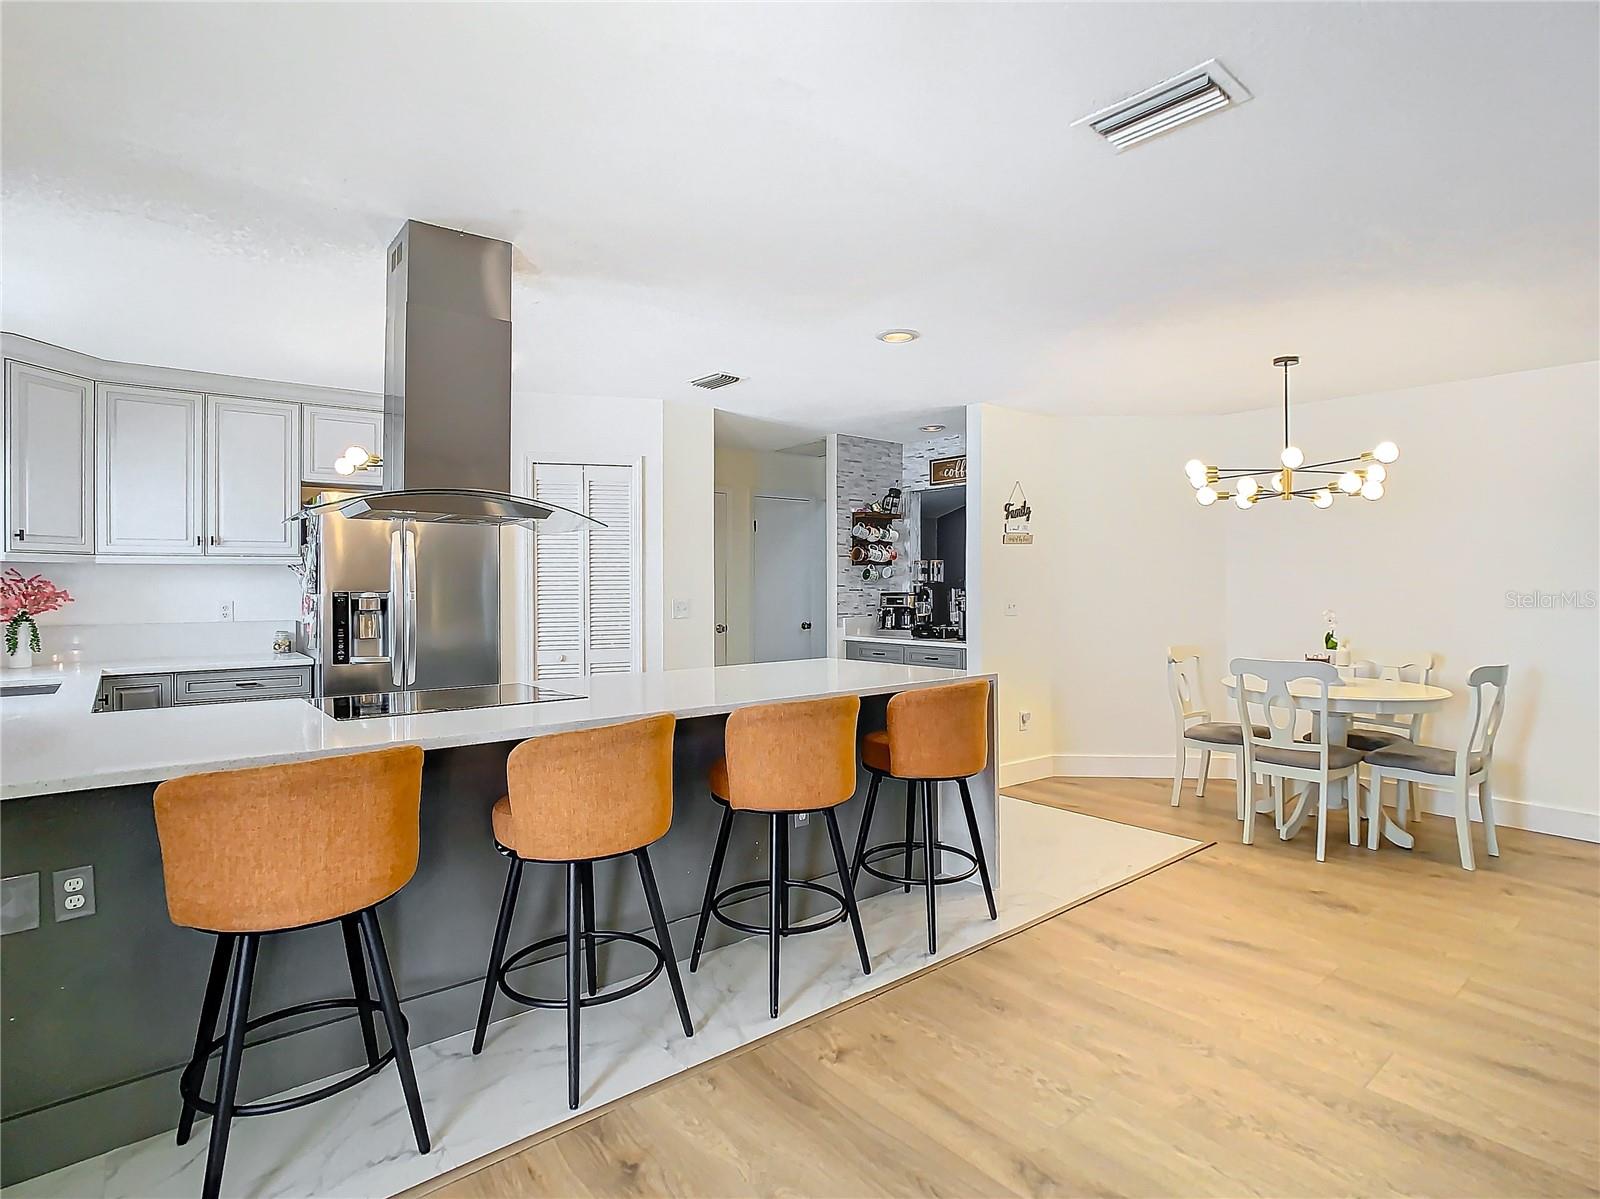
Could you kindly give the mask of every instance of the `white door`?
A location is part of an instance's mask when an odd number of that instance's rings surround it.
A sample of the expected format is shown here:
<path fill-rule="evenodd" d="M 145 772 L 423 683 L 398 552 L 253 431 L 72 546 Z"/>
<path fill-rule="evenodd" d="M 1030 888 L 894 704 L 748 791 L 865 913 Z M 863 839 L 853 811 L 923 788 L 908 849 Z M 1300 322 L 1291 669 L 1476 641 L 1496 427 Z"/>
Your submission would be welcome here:
<path fill-rule="evenodd" d="M 207 454 L 206 518 L 208 552 L 217 554 L 292 557 L 297 553 L 297 529 L 288 519 L 298 508 L 299 478 L 298 404 L 207 396 L 206 400 Z"/>
<path fill-rule="evenodd" d="M 821 638 L 824 547 L 816 526 L 815 505 L 811 500 L 762 496 L 753 498 L 752 656 L 754 661 L 782 661 L 821 656 Z"/>
<path fill-rule="evenodd" d="M 383 416 L 381 412 L 333 407 L 306 405 L 302 413 L 301 477 L 306 481 L 352 486 L 378 486 L 382 484 L 382 467 L 343 477 L 334 470 L 334 463 L 352 445 L 359 445 L 374 454 L 382 455 Z"/>
<path fill-rule="evenodd" d="M 714 613 L 715 627 L 714 664 L 719 666 L 728 664 L 728 570 L 727 565 L 729 529 L 728 520 L 728 494 L 717 490 L 714 494 Z"/>
<path fill-rule="evenodd" d="M 97 407 L 97 546 L 101 553 L 183 556 L 202 555 L 202 396 L 192 393 L 100 384 Z"/>
<path fill-rule="evenodd" d="M 533 606 L 534 676 L 536 681 L 642 670 L 640 540 L 634 468 L 625 466 L 535 463 L 531 488 L 535 497 L 584 513 L 604 525 L 566 533 L 533 532 Z"/>
<path fill-rule="evenodd" d="M 7 362 L 5 409 L 6 545 L 7 551 L 90 554 L 94 549 L 94 481 L 93 476 L 94 408 L 93 382 L 18 362 Z"/>

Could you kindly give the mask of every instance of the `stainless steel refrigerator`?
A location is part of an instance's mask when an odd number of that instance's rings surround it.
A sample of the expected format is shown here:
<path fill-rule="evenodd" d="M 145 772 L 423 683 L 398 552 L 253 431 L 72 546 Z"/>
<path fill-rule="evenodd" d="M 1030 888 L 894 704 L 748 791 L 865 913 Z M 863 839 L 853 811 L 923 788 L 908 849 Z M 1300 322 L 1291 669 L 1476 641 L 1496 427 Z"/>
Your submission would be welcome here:
<path fill-rule="evenodd" d="M 319 697 L 486 686 L 500 682 L 500 533 L 496 525 L 355 519 L 334 508 L 304 513 L 302 610 L 305 650 L 317 660 L 315 691 Z"/>

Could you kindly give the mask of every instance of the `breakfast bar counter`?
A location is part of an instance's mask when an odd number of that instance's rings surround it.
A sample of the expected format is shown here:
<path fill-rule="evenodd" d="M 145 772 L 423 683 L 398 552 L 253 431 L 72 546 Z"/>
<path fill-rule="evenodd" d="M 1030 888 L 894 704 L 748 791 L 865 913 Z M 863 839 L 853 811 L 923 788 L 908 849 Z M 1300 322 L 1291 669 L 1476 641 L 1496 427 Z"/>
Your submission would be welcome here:
<path fill-rule="evenodd" d="M 178 1117 L 177 1075 L 192 1050 L 198 989 L 206 977 L 211 941 L 168 920 L 151 799 L 155 784 L 176 776 L 412 744 L 424 748 L 420 863 L 413 881 L 380 911 L 414 1048 L 471 1028 L 505 871 L 490 832 L 490 809 L 505 789 L 506 755 L 525 738 L 667 713 L 676 715 L 673 826 L 652 852 L 677 955 L 687 957 L 719 819 L 704 780 L 720 753 L 726 714 L 747 705 L 851 694 L 862 697 L 859 734 L 883 728 L 889 696 L 970 676 L 965 671 L 826 659 L 558 680 L 555 689 L 581 695 L 556 702 L 338 721 L 304 700 L 237 702 L 124 712 L 92 712 L 101 669 L 87 665 L 8 672 L 7 683 L 60 682 L 55 692 L 0 700 L 0 864 L 6 877 L 37 874 L 42 882 L 41 925 L 6 937 L 1 997 L 7 1018 L 0 1153 L 7 1184 L 172 1128 Z M 241 1085 L 241 1099 L 273 1094 L 358 1064 L 364 1054 L 355 1019 L 326 1018 L 313 1030 L 251 1047 Z M 336 927 L 281 940 L 255 996 L 262 1011 L 342 994 L 348 988 L 340 933 Z M 559 870 L 529 872 L 517 918 L 518 944 L 554 933 L 563 919 Z M 601 862 L 595 880 L 601 926 L 637 930 L 649 927 L 649 914 L 621 864 Z M 56 922 L 50 891 L 52 873 L 86 865 L 94 867 L 94 915 Z M 990 694 L 988 767 L 971 781 L 974 805 L 992 868 L 997 847 L 994 697 Z M 826 833 L 798 822 L 789 835 L 794 878 L 817 879 L 833 872 Z M 724 880 L 765 878 L 767 847 L 754 822 L 729 844 Z M 600 972 L 615 981 L 643 967 L 624 942 L 601 950 Z M 560 958 L 527 965 L 528 990 L 561 993 Z M 847 845 L 853 843 L 863 804 L 857 799 L 839 809 Z M 965 828 L 954 787 L 946 787 L 944 827 Z M 717 924 L 707 948 L 738 935 Z M 863 896 L 888 886 L 862 874 Z M 848 934 L 840 934 L 839 953 L 854 953 Z M 898 814 L 901 791 L 884 789 Z"/>

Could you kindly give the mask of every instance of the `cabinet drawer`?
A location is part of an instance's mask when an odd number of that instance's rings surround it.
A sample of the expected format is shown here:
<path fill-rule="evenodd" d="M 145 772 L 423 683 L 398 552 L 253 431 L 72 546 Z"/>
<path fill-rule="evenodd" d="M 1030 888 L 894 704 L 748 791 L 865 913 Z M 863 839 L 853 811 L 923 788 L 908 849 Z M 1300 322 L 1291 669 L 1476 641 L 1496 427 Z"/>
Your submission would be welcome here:
<path fill-rule="evenodd" d="M 906 661 L 904 647 L 879 643 L 852 641 L 846 641 L 846 658 L 853 660 L 866 660 L 902 664 Z"/>
<path fill-rule="evenodd" d="M 311 689 L 311 668 L 307 666 L 268 669 L 181 673 L 177 675 L 175 704 L 209 703 L 278 698 L 308 697 Z"/>
<path fill-rule="evenodd" d="M 959 669 L 965 669 L 965 649 L 960 647 L 943 646 L 933 647 L 914 646 L 906 648 L 904 660 L 907 664 Z"/>

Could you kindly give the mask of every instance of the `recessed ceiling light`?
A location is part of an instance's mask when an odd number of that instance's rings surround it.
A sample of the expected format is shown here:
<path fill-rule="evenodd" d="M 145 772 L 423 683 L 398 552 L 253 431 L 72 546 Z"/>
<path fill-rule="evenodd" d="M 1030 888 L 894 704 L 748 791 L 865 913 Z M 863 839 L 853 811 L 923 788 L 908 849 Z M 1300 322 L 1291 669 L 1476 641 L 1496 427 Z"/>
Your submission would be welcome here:
<path fill-rule="evenodd" d="M 898 344 L 910 342 L 920 338 L 920 334 L 917 330 L 905 329 L 889 329 L 876 335 L 879 340 L 892 344 Z"/>
<path fill-rule="evenodd" d="M 942 424 L 927 424 L 920 426 L 921 431 L 932 433 L 942 432 L 946 429 L 946 425 Z"/>

